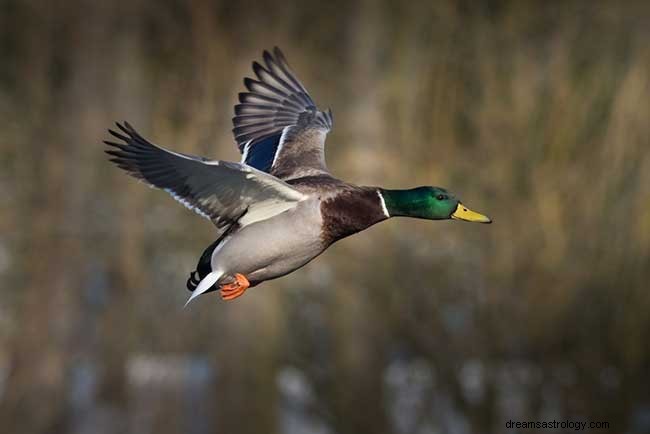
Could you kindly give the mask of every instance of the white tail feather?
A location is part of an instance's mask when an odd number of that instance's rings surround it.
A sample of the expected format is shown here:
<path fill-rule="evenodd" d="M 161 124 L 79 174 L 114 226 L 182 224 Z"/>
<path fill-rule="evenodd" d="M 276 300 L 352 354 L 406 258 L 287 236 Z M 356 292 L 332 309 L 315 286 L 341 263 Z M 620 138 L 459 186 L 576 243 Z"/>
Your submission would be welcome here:
<path fill-rule="evenodd" d="M 211 288 L 218 280 L 223 274 L 222 272 L 218 271 L 213 271 L 204 277 L 200 282 L 187 301 L 184 307 L 186 307 L 193 299 L 202 294 Z"/>

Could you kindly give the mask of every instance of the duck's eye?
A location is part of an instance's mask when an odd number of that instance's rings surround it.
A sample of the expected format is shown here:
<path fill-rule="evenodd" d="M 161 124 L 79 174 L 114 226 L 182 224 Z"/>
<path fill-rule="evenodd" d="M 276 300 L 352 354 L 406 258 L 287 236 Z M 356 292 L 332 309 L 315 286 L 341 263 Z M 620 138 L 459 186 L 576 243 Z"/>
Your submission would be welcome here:
<path fill-rule="evenodd" d="M 444 200 L 448 198 L 445 195 L 441 194 L 440 193 L 437 197 L 438 200 Z"/>

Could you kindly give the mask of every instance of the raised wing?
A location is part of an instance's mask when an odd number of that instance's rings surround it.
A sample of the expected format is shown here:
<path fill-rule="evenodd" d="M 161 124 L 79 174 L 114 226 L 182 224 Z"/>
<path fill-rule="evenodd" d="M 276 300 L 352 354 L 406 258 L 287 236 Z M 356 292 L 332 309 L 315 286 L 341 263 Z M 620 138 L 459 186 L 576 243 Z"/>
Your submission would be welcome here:
<path fill-rule="evenodd" d="M 285 180 L 316 174 L 328 173 L 324 156 L 324 146 L 326 135 L 332 127 L 333 118 L 330 111 L 325 112 L 319 111 L 311 97 L 289 67 L 281 51 L 276 47 L 271 55 L 267 50 L 263 54 L 264 65 L 254 61 L 253 70 L 258 79 L 245 78 L 244 83 L 249 92 L 239 93 L 239 104 L 235 106 L 234 128 L 233 132 L 242 156 L 241 162 Z"/>
<path fill-rule="evenodd" d="M 124 125 L 116 124 L 121 132 L 109 130 L 112 135 L 125 143 L 104 142 L 115 149 L 106 150 L 115 164 L 133 176 L 155 187 L 165 190 L 184 205 L 212 221 L 222 232 L 236 222 L 242 226 L 269 218 L 293 207 L 306 197 L 281 180 L 243 164 L 220 161 L 211 161 L 201 158 L 169 151 L 149 142 L 137 133 L 126 121 Z"/>

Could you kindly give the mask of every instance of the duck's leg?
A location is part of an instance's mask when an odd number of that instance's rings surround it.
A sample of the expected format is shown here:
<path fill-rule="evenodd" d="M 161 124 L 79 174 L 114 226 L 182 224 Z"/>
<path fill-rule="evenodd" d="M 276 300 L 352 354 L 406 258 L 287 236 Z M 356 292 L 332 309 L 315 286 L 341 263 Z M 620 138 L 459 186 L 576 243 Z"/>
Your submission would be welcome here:
<path fill-rule="evenodd" d="M 235 281 L 231 283 L 227 284 L 220 285 L 220 290 L 222 299 L 227 301 L 232 300 L 242 295 L 250 285 L 250 283 L 244 275 L 238 273 L 234 275 Z"/>

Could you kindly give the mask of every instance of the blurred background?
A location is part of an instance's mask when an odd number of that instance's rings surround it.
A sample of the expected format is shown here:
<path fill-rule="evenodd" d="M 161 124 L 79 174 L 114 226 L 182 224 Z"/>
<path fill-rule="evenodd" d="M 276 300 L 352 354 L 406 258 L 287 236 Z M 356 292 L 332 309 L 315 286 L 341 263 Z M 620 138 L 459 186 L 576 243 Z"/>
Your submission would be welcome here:
<path fill-rule="evenodd" d="M 436 1 L 182 1 L 0 0 L 0 416 L 2 432 L 15 433 L 437 434 L 505 433 L 507 421 L 604 421 L 617 433 L 650 433 L 650 7 L 648 2 Z M 108 163 L 101 144 L 114 120 L 128 120 L 150 140 L 175 150 L 227 160 L 240 160 L 231 133 L 232 106 L 254 59 L 277 44 L 319 105 L 334 111 L 335 126 L 328 139 L 328 162 L 334 174 L 352 182 L 396 188 L 430 184 L 451 188 L 469 206 L 494 218 L 493 226 L 395 219 L 334 245 L 323 256 L 290 276 L 260 285 L 235 302 L 225 303 L 213 292 L 184 310 L 186 280 L 202 252 L 214 239 L 213 227 L 160 192 L 148 189 Z"/>

